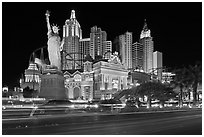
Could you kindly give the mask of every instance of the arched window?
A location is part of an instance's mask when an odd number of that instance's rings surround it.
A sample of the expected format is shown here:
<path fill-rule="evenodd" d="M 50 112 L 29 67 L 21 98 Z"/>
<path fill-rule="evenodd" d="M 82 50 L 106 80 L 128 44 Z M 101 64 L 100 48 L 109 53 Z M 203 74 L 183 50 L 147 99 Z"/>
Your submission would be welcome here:
<path fill-rule="evenodd" d="M 81 76 L 78 74 L 77 73 L 74 77 L 74 80 L 77 81 L 81 81 Z"/>

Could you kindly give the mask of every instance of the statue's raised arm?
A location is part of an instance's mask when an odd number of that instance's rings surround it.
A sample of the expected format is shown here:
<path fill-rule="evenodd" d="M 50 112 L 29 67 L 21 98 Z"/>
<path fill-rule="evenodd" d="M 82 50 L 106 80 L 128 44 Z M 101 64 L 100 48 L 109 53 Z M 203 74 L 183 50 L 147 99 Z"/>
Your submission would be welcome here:
<path fill-rule="evenodd" d="M 46 18 L 48 31 L 47 36 L 48 34 L 48 39 L 51 35 L 52 31 L 51 26 L 49 21 L 50 11 L 47 10 L 45 16 L 46 14 Z"/>

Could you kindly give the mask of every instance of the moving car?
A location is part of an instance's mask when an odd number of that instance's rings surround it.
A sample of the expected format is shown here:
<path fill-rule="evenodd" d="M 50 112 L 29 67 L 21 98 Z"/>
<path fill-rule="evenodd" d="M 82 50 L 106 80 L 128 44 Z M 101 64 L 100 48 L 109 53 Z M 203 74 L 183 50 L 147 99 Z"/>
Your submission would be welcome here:
<path fill-rule="evenodd" d="M 3 110 L 8 109 L 16 109 L 23 108 L 24 107 L 24 103 L 22 101 L 16 100 L 3 100 L 2 103 L 2 108 Z"/>
<path fill-rule="evenodd" d="M 2 103 L 2 109 L 4 110 L 8 108 L 14 108 L 15 106 L 13 101 L 10 100 L 6 101 L 8 100 L 3 100 Z"/>
<path fill-rule="evenodd" d="M 115 110 L 120 110 L 126 106 L 127 105 L 123 103 L 119 100 L 112 99 L 108 100 L 103 100 L 99 102 L 99 107 L 100 111 L 101 111 L 112 110 L 110 111 Z"/>
<path fill-rule="evenodd" d="M 86 110 L 90 111 L 91 110 L 97 111 L 99 107 L 99 101 L 95 101 L 93 100 L 88 102 Z"/>
<path fill-rule="evenodd" d="M 61 114 L 71 112 L 69 111 L 74 110 L 74 105 L 71 101 L 67 100 L 49 100 L 49 101 L 41 105 L 36 106 L 33 110 L 30 115 L 32 116 L 34 113 L 34 115 L 37 114 Z"/>

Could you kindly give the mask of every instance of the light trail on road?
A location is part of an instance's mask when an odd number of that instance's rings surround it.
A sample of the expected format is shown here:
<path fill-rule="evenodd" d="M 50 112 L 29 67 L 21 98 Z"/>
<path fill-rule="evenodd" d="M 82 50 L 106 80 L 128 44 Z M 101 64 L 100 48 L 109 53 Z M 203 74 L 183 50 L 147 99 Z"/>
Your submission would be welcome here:
<path fill-rule="evenodd" d="M 91 135 L 126 134 L 177 134 L 191 134 L 190 131 L 195 134 L 202 134 L 202 111 L 191 112 L 179 112 L 157 113 L 132 114 L 118 115 L 107 115 L 99 116 L 101 115 L 91 116 L 79 116 L 71 117 L 73 116 L 65 117 L 66 116 L 60 117 L 52 117 L 44 119 L 42 117 L 41 119 L 35 118 L 28 120 L 25 119 L 20 125 L 20 127 L 16 126 L 8 128 L 11 123 L 13 124 L 18 123 L 18 120 L 13 122 L 11 121 L 7 121 L 7 129 L 4 121 L 3 123 L 3 134 L 37 134 L 35 135 L 45 134 L 49 135 L 56 134 L 63 135 L 67 134 L 74 135 L 78 134 L 82 135 L 86 135 L 93 134 Z M 187 131 L 184 130 L 189 128 L 189 130 Z M 180 128 L 180 131 L 176 130 Z"/>

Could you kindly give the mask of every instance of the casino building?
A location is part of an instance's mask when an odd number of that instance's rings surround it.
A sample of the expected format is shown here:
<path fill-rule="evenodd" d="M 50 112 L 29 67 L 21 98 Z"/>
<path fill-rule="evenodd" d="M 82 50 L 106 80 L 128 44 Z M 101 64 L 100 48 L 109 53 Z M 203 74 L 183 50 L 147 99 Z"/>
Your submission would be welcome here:
<path fill-rule="evenodd" d="M 81 27 L 79 23 L 76 18 L 74 9 L 72 10 L 70 19 L 66 20 L 63 29 L 63 36 L 64 42 L 63 49 L 61 53 L 62 64 L 61 69 L 63 77 L 60 77 L 61 83 L 53 82 L 56 84 L 58 84 L 58 88 L 55 90 L 59 90 L 60 87 L 63 88 L 65 87 L 65 93 L 62 94 L 66 96 L 65 98 L 72 100 L 83 100 L 87 101 L 95 99 L 108 99 L 112 98 L 113 94 L 121 90 L 129 88 L 127 86 L 128 71 L 118 58 L 118 53 L 116 52 L 112 54 L 112 42 L 106 40 L 106 32 L 95 26 L 91 28 L 90 38 L 82 38 L 82 32 Z M 31 88 L 34 84 L 39 91 L 43 90 L 42 85 L 43 85 L 42 78 L 45 77 L 51 77 L 50 74 L 40 74 L 42 73 L 35 63 L 34 64 L 30 64 L 29 68 L 25 72 L 25 82 L 23 82 L 22 87 L 29 85 Z M 44 85 L 47 89 L 52 88 L 53 84 L 48 85 L 44 80 Z M 51 81 L 52 84 L 54 79 L 54 76 Z M 46 94 L 50 92 L 47 90 Z M 30 69 L 34 70 L 36 71 L 31 71 Z"/>
<path fill-rule="evenodd" d="M 88 100 L 99 99 L 97 100 L 111 99 L 113 95 L 114 94 L 119 91 L 127 88 L 127 82 L 128 72 L 121 63 L 118 57 L 117 53 L 113 53 L 108 61 L 99 61 L 93 64 L 93 60 L 89 59 L 92 57 L 88 56 L 86 57 L 84 63 L 84 68 L 82 72 L 78 70 L 72 73 L 68 71 L 64 72 L 65 82 L 66 94 L 68 98 L 68 99 L 79 100 Z"/>
<path fill-rule="evenodd" d="M 107 40 L 107 36 L 106 32 L 95 26 L 91 28 L 90 38 L 82 38 L 82 32 L 81 27 L 76 19 L 75 12 L 76 11 L 72 10 L 70 19 L 66 20 L 65 24 L 63 27 L 63 36 L 65 43 L 63 47 L 62 58 L 62 69 L 64 76 L 65 80 L 65 84 L 66 94 L 68 99 L 79 100 L 107 99 L 111 98 L 113 94 L 120 90 L 127 88 L 127 83 L 128 71 L 124 68 L 119 59 L 117 53 L 112 54 L 112 42 Z M 101 55 L 102 59 L 95 58 Z"/>
<path fill-rule="evenodd" d="M 100 61 L 96 63 L 93 65 L 94 77 L 95 82 L 94 85 L 94 92 L 95 90 L 94 97 L 96 99 L 103 99 L 101 100 L 107 99 L 111 99 L 113 95 L 114 94 L 119 91 L 125 89 L 127 89 L 127 83 L 128 71 L 121 63 L 118 57 L 118 53 L 116 51 L 110 58 L 107 62 L 103 61 Z"/>

